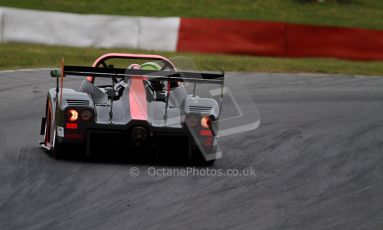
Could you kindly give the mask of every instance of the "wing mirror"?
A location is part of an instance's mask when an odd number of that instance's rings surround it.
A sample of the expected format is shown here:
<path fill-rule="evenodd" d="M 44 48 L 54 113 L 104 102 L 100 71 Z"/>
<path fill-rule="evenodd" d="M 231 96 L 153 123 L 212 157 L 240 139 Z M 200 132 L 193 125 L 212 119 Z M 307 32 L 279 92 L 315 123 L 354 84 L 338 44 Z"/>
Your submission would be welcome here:
<path fill-rule="evenodd" d="M 56 69 L 55 70 L 51 70 L 50 73 L 51 77 L 55 78 L 59 78 L 61 75 L 61 74 L 60 70 Z"/>

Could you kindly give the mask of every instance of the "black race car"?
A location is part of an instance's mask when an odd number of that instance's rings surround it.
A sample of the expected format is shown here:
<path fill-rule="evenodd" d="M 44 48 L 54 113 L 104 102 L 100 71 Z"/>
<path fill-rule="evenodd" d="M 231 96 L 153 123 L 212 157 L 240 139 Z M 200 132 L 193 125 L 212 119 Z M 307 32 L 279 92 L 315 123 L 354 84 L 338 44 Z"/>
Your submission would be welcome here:
<path fill-rule="evenodd" d="M 111 53 L 99 57 L 94 63 L 92 67 L 62 65 L 61 70 L 52 70 L 50 75 L 56 79 L 56 88 L 50 89 L 47 96 L 45 115 L 42 119 L 41 134 L 44 138 L 40 145 L 58 157 L 63 156 L 72 148 L 83 149 L 88 156 L 98 152 L 109 154 L 116 153 L 124 155 L 152 152 L 160 155 L 171 151 L 185 156 L 192 161 L 211 165 L 217 158 L 221 157 L 217 142 L 218 121 L 220 114 L 222 102 L 222 94 L 220 99 L 197 95 L 199 85 L 212 85 L 223 90 L 224 78 L 224 73 L 205 73 L 186 71 L 180 71 L 170 60 L 158 55 L 147 55 Z M 64 77 L 70 75 L 86 77 L 77 90 L 63 88 Z"/>

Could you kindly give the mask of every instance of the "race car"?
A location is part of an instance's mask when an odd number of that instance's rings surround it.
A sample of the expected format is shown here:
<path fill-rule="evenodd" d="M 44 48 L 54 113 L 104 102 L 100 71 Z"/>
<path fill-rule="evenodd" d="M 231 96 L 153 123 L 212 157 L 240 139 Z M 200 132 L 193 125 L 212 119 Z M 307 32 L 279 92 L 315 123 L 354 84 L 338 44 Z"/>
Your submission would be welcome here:
<path fill-rule="evenodd" d="M 56 78 L 56 87 L 49 90 L 47 96 L 45 110 L 45 115 L 42 119 L 40 134 L 44 136 L 39 145 L 57 157 L 63 157 L 74 149 L 83 149 L 85 156 L 91 156 L 96 153 L 126 155 L 138 155 L 146 153 L 154 153 L 158 156 L 165 155 L 170 151 L 195 163 L 210 165 L 221 156 L 217 140 L 218 122 L 222 105 L 222 94 L 220 99 L 206 96 L 199 97 L 197 88 L 201 85 L 214 85 L 219 88 L 223 89 L 224 81 L 224 72 L 218 73 L 204 73 L 192 71 L 180 71 L 170 59 L 157 55 L 152 55 L 117 53 L 109 53 L 97 58 L 91 67 L 81 66 L 70 66 L 62 64 L 61 69 L 51 70 L 51 77 Z M 70 75 L 84 77 L 83 81 L 76 90 L 63 87 L 65 77 Z"/>

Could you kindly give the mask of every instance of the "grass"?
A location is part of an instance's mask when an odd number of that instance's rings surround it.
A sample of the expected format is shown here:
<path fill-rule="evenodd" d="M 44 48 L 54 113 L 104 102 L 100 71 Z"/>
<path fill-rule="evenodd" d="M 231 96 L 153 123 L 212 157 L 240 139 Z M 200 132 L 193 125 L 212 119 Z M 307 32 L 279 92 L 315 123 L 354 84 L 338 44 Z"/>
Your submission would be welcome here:
<path fill-rule="evenodd" d="M 50 46 L 12 43 L 0 44 L 0 69 L 10 69 L 36 67 L 58 67 L 60 58 L 64 56 L 66 64 L 79 65 L 91 65 L 96 58 L 104 53 L 113 52 L 144 53 L 156 53 L 167 57 L 184 56 L 191 58 L 200 70 L 220 70 L 222 66 L 227 71 L 264 72 L 287 72 L 296 73 L 303 72 L 326 73 L 347 74 L 356 75 L 360 74 L 367 75 L 383 75 L 383 62 L 367 62 L 349 61 L 333 59 L 321 59 L 303 58 L 299 59 L 279 58 L 270 58 L 246 56 L 222 55 L 195 54 L 189 53 L 181 53 L 133 50 L 129 49 L 107 49 L 85 48 L 77 48 L 61 46 Z"/>
<path fill-rule="evenodd" d="M 78 13 L 149 16 L 171 16 L 242 19 L 273 21 L 279 21 L 308 24 L 331 25 L 383 29 L 383 0 L 353 0 L 341 1 L 349 3 L 340 3 L 334 0 L 323 3 L 319 3 L 315 1 L 310 1 L 306 3 L 302 0 L 238 0 L 233 2 L 232 0 L 194 0 L 190 1 L 174 0 L 163 0 L 155 1 L 143 0 L 139 1 L 131 0 L 115 0 L 110 2 L 102 0 L 49 0 L 45 1 L 37 0 L 0 0 L 0 6 L 16 7 L 41 10 L 60 11 Z"/>
<path fill-rule="evenodd" d="M 79 13 L 102 14 L 141 16 L 170 16 L 220 18 L 272 21 L 280 21 L 305 24 L 329 25 L 383 29 L 383 0 L 346 0 L 350 3 L 339 3 L 334 0 L 323 3 L 312 1 L 306 4 L 301 0 L 238 0 L 234 2 L 230 0 L 195 0 L 189 1 L 173 0 L 149 1 L 117 0 L 110 2 L 99 0 L 49 0 L 45 1 L 35 0 L 0 0 L 0 6 L 17 7 L 21 8 Z M 291 59 L 287 58 L 271 58 L 248 56 L 220 55 L 163 52 L 153 51 L 153 53 L 161 54 L 167 57 L 178 56 L 186 56 L 192 58 L 201 69 L 210 70 L 217 70 L 224 66 L 226 71 L 286 72 L 336 73 L 343 74 L 383 75 L 383 62 L 363 62 L 332 59 L 310 58 Z M 64 56 L 67 64 L 90 65 L 94 59 L 104 53 L 111 52 L 150 53 L 150 51 L 123 49 L 69 48 L 71 47 L 8 43 L 0 45 L 0 69 L 39 67 L 57 67 L 60 57 Z"/>

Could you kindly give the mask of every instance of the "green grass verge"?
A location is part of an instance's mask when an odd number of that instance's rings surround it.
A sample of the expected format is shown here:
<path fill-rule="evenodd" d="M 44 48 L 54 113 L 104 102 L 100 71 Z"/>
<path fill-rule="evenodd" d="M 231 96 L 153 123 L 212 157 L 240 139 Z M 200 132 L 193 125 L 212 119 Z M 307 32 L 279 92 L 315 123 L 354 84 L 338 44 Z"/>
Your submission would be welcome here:
<path fill-rule="evenodd" d="M 0 0 L 0 6 L 4 6 L 43 10 L 58 11 L 78 13 L 105 14 L 121 15 L 158 16 L 206 17 L 209 18 L 229 18 L 259 20 L 292 22 L 297 23 L 327 25 L 333 25 L 370 28 L 383 29 L 383 0 L 353 0 L 341 1 L 349 3 L 340 3 L 333 0 L 322 3 L 312 1 L 294 0 L 239 0 L 235 1 L 229 0 L 216 0 L 212 1 L 206 0 L 180 1 L 182 0 L 158 0 L 160 1 L 144 0 L 139 1 L 131 0 L 115 0 L 110 2 L 102 0 L 50 0 L 46 1 L 36 0 Z"/>
<path fill-rule="evenodd" d="M 147 1 L 117 0 L 110 2 L 99 0 L 51 0 L 47 1 L 33 0 L 0 0 L 0 6 L 6 6 L 32 9 L 80 13 L 147 16 L 171 16 L 244 19 L 274 21 L 281 21 L 306 24 L 332 25 L 383 29 L 383 1 L 379 0 L 348 0 L 347 4 L 334 1 L 323 3 L 312 2 L 303 4 L 303 0 L 238 0 L 234 2 L 230 0 L 219 0 L 215 1 L 201 0 L 185 1 L 175 0 Z M 377 75 L 383 75 L 383 62 L 361 62 L 332 59 L 304 58 L 296 59 L 225 55 L 214 55 L 183 53 L 162 52 L 152 51 L 168 57 L 177 56 L 186 56 L 192 58 L 201 69 L 210 70 L 216 70 L 223 67 L 228 71 L 284 72 L 302 72 Z M 152 53 L 148 51 L 125 49 L 110 49 L 74 48 L 59 46 L 51 46 L 9 43 L 11 44 L 0 44 L 0 69 L 58 66 L 59 57 L 64 56 L 68 64 L 90 65 L 95 58 L 104 53 L 113 52 Z"/>
<path fill-rule="evenodd" d="M 78 48 L 59 46 L 51 46 L 13 43 L 7 44 L 0 44 L 0 69 L 9 69 L 39 67 L 58 67 L 60 58 L 64 56 L 66 64 L 79 65 L 91 65 L 96 58 L 104 53 L 113 52 L 142 53 L 150 53 L 159 54 L 167 57 L 184 56 L 191 58 L 200 70 L 220 70 L 222 66 L 227 71 L 264 72 L 289 72 L 296 73 L 300 72 L 317 73 L 329 73 L 359 75 L 383 75 L 383 62 L 369 62 L 349 61 L 333 59 L 322 59 L 302 58 L 298 59 L 282 58 L 272 58 L 245 56 L 223 55 L 215 55 L 201 54 L 148 51 L 125 49 L 107 49 L 85 48 Z"/>

